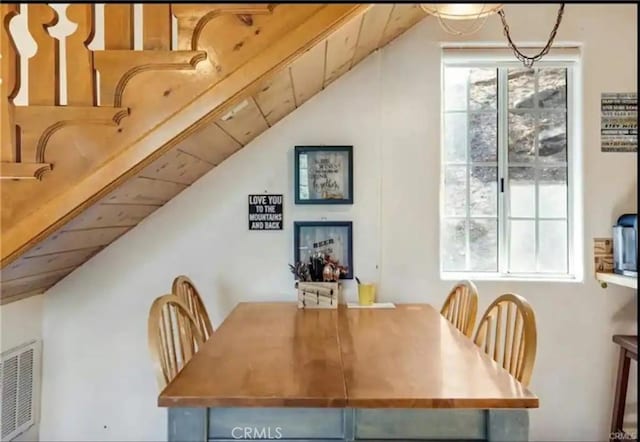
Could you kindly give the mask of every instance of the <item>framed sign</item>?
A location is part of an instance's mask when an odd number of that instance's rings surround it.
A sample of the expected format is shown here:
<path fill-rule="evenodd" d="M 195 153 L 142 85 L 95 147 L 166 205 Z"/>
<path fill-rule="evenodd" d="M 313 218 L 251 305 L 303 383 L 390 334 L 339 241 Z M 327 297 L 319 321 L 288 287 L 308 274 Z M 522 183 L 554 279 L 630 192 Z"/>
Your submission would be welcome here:
<path fill-rule="evenodd" d="M 637 93 L 601 93 L 601 152 L 637 152 Z"/>
<path fill-rule="evenodd" d="M 329 255 L 332 259 L 341 265 L 347 267 L 347 275 L 342 279 L 353 279 L 352 232 L 352 222 L 348 221 L 306 221 L 304 222 L 294 222 L 294 262 L 298 262 L 309 263 L 312 256 L 319 252 Z"/>
<path fill-rule="evenodd" d="M 353 204 L 353 146 L 295 146 L 295 204 Z"/>
<path fill-rule="evenodd" d="M 283 195 L 256 194 L 248 196 L 248 214 L 249 230 L 282 230 L 283 214 Z"/>

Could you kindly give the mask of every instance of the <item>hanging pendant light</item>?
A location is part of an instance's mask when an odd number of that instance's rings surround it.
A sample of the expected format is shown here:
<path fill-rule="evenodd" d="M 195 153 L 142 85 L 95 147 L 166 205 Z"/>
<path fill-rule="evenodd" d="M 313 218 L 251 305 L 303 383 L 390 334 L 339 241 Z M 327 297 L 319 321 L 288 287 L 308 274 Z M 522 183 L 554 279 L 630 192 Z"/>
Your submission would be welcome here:
<path fill-rule="evenodd" d="M 445 19 L 456 20 L 461 20 L 481 18 L 496 12 L 503 7 L 501 3 L 478 3 L 474 4 L 470 3 L 454 3 L 450 4 L 442 3 L 438 3 L 434 4 L 421 4 L 422 9 L 430 14 L 438 16 Z"/>
<path fill-rule="evenodd" d="M 434 4 L 420 4 L 423 10 L 437 18 L 442 29 L 446 32 L 453 35 L 460 36 L 470 35 L 480 30 L 488 17 L 502 8 L 502 4 L 496 3 L 454 3 L 450 4 L 442 3 Z M 473 20 L 473 23 L 468 27 L 464 29 L 455 28 L 444 20 Z"/>
<path fill-rule="evenodd" d="M 503 28 L 503 32 L 507 40 L 509 45 L 517 59 L 521 61 L 525 67 L 531 68 L 535 62 L 539 61 L 550 50 L 563 17 L 565 3 L 561 3 L 557 15 L 556 22 L 550 34 L 546 44 L 538 54 L 532 56 L 528 56 L 521 52 L 512 40 L 509 27 L 507 23 L 505 14 L 501 4 L 493 3 L 478 4 L 464 3 L 442 4 L 437 3 L 435 4 L 421 4 L 422 9 L 429 14 L 436 16 L 442 29 L 449 34 L 460 36 L 466 35 L 470 35 L 478 31 L 484 24 L 489 15 L 496 13 L 500 16 Z M 453 28 L 450 24 L 446 23 L 445 20 L 474 20 L 474 23 L 466 29 L 462 30 Z"/>

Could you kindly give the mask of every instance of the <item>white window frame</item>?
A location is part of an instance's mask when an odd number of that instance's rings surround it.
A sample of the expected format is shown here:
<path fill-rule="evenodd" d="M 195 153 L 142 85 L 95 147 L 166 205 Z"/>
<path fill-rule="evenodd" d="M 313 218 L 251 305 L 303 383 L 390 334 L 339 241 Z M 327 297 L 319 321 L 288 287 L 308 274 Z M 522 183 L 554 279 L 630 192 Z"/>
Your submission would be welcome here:
<path fill-rule="evenodd" d="M 440 245 L 439 250 L 440 274 L 441 280 L 456 280 L 465 279 L 503 281 L 539 281 L 582 282 L 584 276 L 583 239 L 582 160 L 582 99 L 583 91 L 580 52 L 578 48 L 571 48 L 546 55 L 543 60 L 536 63 L 534 67 L 554 67 L 567 69 L 567 245 L 568 272 L 563 274 L 540 273 L 508 273 L 509 244 L 507 208 L 509 187 L 508 182 L 507 149 L 505 144 L 508 140 L 507 112 L 501 111 L 508 103 L 508 88 L 498 88 L 497 104 L 498 120 L 497 137 L 498 149 L 498 186 L 502 177 L 505 184 L 503 193 L 498 187 L 498 272 L 464 271 L 444 271 L 444 239 L 442 234 L 445 217 L 444 202 L 445 165 L 444 96 L 444 72 L 446 67 L 477 67 L 498 68 L 523 67 L 508 50 L 502 49 L 457 49 L 448 51 L 444 48 L 441 66 L 441 122 L 439 231 Z M 537 234 L 536 241 L 540 241 Z"/>

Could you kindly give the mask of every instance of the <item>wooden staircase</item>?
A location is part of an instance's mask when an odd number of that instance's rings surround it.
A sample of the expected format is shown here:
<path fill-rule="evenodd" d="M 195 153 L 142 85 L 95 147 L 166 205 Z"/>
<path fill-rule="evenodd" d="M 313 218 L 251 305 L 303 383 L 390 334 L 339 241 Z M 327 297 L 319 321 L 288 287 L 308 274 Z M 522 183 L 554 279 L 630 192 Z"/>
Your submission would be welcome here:
<path fill-rule="evenodd" d="M 236 151 L 314 95 L 376 49 L 393 39 L 425 16 L 417 5 L 317 4 L 142 4 L 142 49 L 134 48 L 137 17 L 133 4 L 104 4 L 104 50 L 89 50 L 96 28 L 96 4 L 71 4 L 66 11 L 67 18 L 78 26 L 64 41 L 65 57 L 61 56 L 60 41 L 48 33 L 60 17 L 48 4 L 28 4 L 28 30 L 38 49 L 28 60 L 27 84 L 20 85 L 20 57 L 10 33 L 10 23 L 21 11 L 17 4 L 0 4 L 2 15 L 2 129 L 0 157 L 2 304 L 44 291 Z M 28 105 L 18 106 L 13 103 L 20 86 L 28 89 Z M 61 65 L 66 66 L 66 103 L 61 103 Z"/>

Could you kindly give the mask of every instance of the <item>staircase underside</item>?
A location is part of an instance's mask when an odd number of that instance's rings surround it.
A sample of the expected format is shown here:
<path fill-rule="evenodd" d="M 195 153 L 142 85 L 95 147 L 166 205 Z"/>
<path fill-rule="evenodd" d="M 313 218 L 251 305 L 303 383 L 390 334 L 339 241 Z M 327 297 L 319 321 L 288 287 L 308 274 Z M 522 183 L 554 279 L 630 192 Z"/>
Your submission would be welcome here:
<path fill-rule="evenodd" d="M 210 115 L 199 120 L 164 147 L 163 153 L 136 173 L 118 180 L 112 185 L 106 187 L 97 198 L 88 200 L 67 216 L 50 231 L 40 236 L 2 268 L 1 294 L 0 303 L 4 304 L 42 293 L 166 203 L 198 179 L 312 97 L 349 70 L 372 52 L 388 43 L 426 16 L 417 4 L 376 4 L 363 14 L 342 25 L 338 30 L 302 54 L 291 63 L 251 90 L 246 98 L 238 101 L 226 114 L 221 116 L 212 111 Z M 39 184 L 46 187 L 46 178 Z"/>

